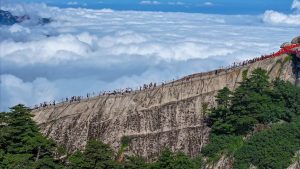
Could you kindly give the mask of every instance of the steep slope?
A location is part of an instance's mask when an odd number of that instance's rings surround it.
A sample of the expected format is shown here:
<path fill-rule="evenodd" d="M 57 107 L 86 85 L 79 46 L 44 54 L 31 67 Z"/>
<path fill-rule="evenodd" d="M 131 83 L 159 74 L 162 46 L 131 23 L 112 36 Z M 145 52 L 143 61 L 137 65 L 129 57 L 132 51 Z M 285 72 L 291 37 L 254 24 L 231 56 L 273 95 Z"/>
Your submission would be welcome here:
<path fill-rule="evenodd" d="M 272 79 L 279 78 L 295 83 L 295 76 L 293 72 L 293 63 L 288 58 L 286 54 L 278 57 L 264 60 L 233 69 L 196 74 L 183 78 L 171 83 L 151 89 L 129 93 L 130 94 L 120 95 L 100 96 L 78 102 L 60 104 L 38 109 L 33 111 L 34 119 L 40 126 L 43 133 L 48 136 L 54 139 L 57 143 L 65 145 L 69 151 L 83 148 L 87 140 L 93 138 L 97 138 L 112 145 L 116 150 L 119 146 L 121 137 L 126 136 L 131 137 L 131 142 L 127 153 L 134 154 L 145 157 L 149 160 L 154 159 L 164 147 L 168 147 L 174 150 L 182 150 L 192 156 L 196 155 L 207 142 L 210 130 L 206 125 L 204 121 L 205 113 L 205 105 L 213 106 L 215 103 L 215 93 L 226 86 L 233 90 L 246 74 L 259 67 L 267 70 Z"/>

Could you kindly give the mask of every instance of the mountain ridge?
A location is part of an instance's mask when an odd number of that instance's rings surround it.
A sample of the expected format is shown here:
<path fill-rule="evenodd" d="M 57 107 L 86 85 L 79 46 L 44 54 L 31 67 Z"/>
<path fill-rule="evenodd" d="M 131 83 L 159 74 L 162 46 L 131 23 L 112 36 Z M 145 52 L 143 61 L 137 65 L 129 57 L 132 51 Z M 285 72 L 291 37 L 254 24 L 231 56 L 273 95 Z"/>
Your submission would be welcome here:
<path fill-rule="evenodd" d="M 115 95 L 99 96 L 78 102 L 59 104 L 55 106 L 33 110 L 34 119 L 40 126 L 42 132 L 47 136 L 55 140 L 58 144 L 65 145 L 70 152 L 84 148 L 87 140 L 96 138 L 112 145 L 113 149 L 118 149 L 120 145 L 120 141 L 122 137 L 127 136 L 131 138 L 131 142 L 126 152 L 130 155 L 134 154 L 144 157 L 149 161 L 154 160 L 163 148 L 167 147 L 174 151 L 181 150 L 191 156 L 195 156 L 202 148 L 207 143 L 210 132 L 210 128 L 205 124 L 205 105 L 209 103 L 208 107 L 215 106 L 215 96 L 219 90 L 226 86 L 231 89 L 235 89 L 247 71 L 247 74 L 259 67 L 266 69 L 272 79 L 278 78 L 295 83 L 296 79 L 293 61 L 287 59 L 289 55 L 282 55 L 278 57 L 267 59 L 231 69 L 218 72 L 214 71 L 193 75 L 192 78 L 188 76 L 176 81 L 155 87 L 157 88 L 138 91 L 123 95 Z"/>
<path fill-rule="evenodd" d="M 14 16 L 11 12 L 3 10 L 0 9 L 0 25 L 11 25 L 21 23 L 27 20 L 31 20 L 31 17 L 28 15 L 18 16 Z M 49 18 L 38 18 L 38 19 L 37 23 L 42 25 L 47 24 L 53 21 Z"/>

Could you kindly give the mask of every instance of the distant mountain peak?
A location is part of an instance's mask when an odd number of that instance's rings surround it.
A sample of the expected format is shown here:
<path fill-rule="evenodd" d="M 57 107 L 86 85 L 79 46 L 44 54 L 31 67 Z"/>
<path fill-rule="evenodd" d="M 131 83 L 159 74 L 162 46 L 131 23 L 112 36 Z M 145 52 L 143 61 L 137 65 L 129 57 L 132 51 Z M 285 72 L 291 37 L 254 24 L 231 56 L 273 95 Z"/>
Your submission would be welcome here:
<path fill-rule="evenodd" d="M 14 16 L 11 12 L 3 10 L 0 9 L 0 25 L 12 25 L 18 23 L 20 23 L 26 20 L 30 20 L 32 18 L 28 15 L 16 16 Z M 42 25 L 50 23 L 53 20 L 50 18 L 39 18 L 37 23 Z"/>

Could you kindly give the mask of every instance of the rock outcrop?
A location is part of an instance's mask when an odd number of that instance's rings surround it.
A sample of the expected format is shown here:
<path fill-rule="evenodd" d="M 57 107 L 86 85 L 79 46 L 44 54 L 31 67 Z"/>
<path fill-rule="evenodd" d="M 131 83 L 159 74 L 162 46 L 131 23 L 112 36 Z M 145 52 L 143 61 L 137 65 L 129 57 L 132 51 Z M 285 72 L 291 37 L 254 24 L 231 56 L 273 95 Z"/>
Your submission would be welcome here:
<path fill-rule="evenodd" d="M 300 36 L 296 37 L 291 41 L 291 44 L 300 44 Z"/>
<path fill-rule="evenodd" d="M 6 11 L 0 9 L 0 25 L 13 25 L 13 24 L 22 22 L 21 19 L 21 17 L 20 18 L 16 16 L 13 16 L 10 12 Z M 22 18 L 26 19 L 28 18 L 24 16 L 23 18 L 22 16 Z"/>
<path fill-rule="evenodd" d="M 27 20 L 29 20 L 32 18 L 28 15 L 18 16 L 11 15 L 13 14 L 8 11 L 5 11 L 0 9 L 0 26 L 3 25 L 11 25 L 23 22 Z M 37 20 L 37 24 L 44 25 L 49 23 L 52 22 L 52 19 L 48 18 L 38 18 Z"/>
<path fill-rule="evenodd" d="M 271 79 L 279 78 L 295 83 L 295 77 L 293 69 L 293 63 L 286 54 L 275 58 L 267 59 L 243 66 L 228 70 L 216 71 L 191 75 L 173 82 L 155 88 L 122 95 L 99 96 L 78 102 L 60 104 L 38 109 L 33 111 L 34 119 L 39 125 L 43 133 L 47 136 L 55 140 L 58 144 L 63 144 L 71 151 L 84 148 L 85 144 L 88 139 L 96 138 L 110 144 L 116 149 L 118 149 L 121 137 L 126 136 L 131 137 L 131 142 L 127 153 L 139 155 L 144 157 L 150 161 L 155 158 L 165 146 L 175 151 L 181 150 L 192 156 L 198 154 L 201 149 L 208 141 L 210 130 L 205 123 L 205 111 L 206 105 L 211 106 L 215 105 L 215 96 L 218 90 L 226 86 L 232 89 L 236 88 L 243 77 L 248 75 L 255 69 L 260 67 L 268 71 Z"/>

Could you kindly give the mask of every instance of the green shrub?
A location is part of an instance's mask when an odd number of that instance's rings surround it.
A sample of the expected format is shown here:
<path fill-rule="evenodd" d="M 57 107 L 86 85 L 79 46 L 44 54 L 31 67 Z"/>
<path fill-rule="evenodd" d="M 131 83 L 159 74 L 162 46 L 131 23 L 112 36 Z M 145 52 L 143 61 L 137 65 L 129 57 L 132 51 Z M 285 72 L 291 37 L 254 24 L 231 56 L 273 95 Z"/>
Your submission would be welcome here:
<path fill-rule="evenodd" d="M 274 126 L 272 129 L 260 132 L 253 135 L 250 140 L 246 141 L 242 147 L 234 154 L 235 160 L 234 168 L 239 169 L 245 166 L 249 167 L 250 164 L 253 164 L 259 168 L 267 168 L 278 169 L 287 168 L 292 163 L 292 159 L 296 152 L 296 151 L 300 150 L 300 122 L 296 122 L 292 123 L 287 123 Z"/>
<path fill-rule="evenodd" d="M 123 136 L 121 139 L 121 145 L 122 147 L 126 147 L 129 146 L 130 142 L 131 142 L 131 138 L 127 136 Z"/>
<path fill-rule="evenodd" d="M 219 160 L 222 155 L 228 155 L 232 154 L 236 151 L 242 146 L 243 142 L 242 136 L 224 135 L 217 135 L 213 134 L 210 139 L 210 141 L 208 145 L 203 148 L 202 153 L 205 156 L 210 158 L 208 159 L 212 162 Z"/>
<path fill-rule="evenodd" d="M 288 62 L 293 60 L 293 56 L 292 55 L 288 55 L 288 56 L 284 58 L 284 63 L 283 61 L 284 64 Z"/>
<path fill-rule="evenodd" d="M 248 74 L 248 69 L 244 70 L 243 69 L 242 76 L 243 80 L 245 80 L 247 78 Z"/>
<path fill-rule="evenodd" d="M 172 152 L 168 149 L 163 150 L 157 161 L 151 164 L 150 169 L 199 169 L 203 167 L 203 161 L 201 156 L 197 156 L 196 158 L 191 158 L 186 155 L 182 152 L 175 152 L 177 153 Z"/>

